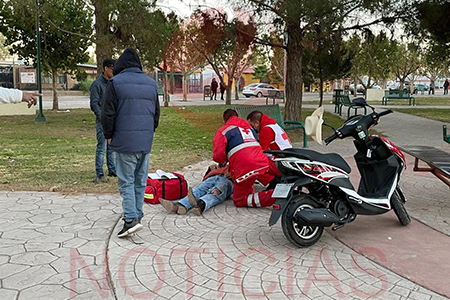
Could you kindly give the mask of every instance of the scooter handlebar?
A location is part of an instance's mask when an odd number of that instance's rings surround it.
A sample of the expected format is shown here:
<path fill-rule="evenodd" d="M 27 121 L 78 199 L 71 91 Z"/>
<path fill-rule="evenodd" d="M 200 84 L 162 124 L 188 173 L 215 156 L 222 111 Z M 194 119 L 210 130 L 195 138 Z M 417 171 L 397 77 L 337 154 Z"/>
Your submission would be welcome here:
<path fill-rule="evenodd" d="M 383 111 L 379 113 L 378 114 L 379 117 L 384 116 L 388 114 L 393 113 L 393 110 L 392 109 L 388 109 L 388 110 Z"/>
<path fill-rule="evenodd" d="M 335 132 L 333 135 L 324 140 L 325 144 L 327 145 L 337 138 L 338 136 L 339 135 Z"/>

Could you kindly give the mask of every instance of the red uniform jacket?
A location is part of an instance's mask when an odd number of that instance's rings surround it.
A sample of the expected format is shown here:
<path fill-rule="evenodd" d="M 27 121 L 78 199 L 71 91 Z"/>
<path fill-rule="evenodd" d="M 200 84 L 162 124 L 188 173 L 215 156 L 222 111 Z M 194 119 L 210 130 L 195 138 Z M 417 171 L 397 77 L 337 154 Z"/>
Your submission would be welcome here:
<path fill-rule="evenodd" d="M 268 117 L 267 115 L 263 114 L 261 118 L 259 130 L 259 138 L 262 150 L 283 150 L 287 148 L 292 148 L 292 145 L 287 135 L 282 128 L 278 125 L 274 119 Z"/>
<path fill-rule="evenodd" d="M 232 116 L 216 133 L 213 140 L 213 160 L 218 163 L 223 164 L 228 160 L 230 167 L 230 174 L 232 179 L 239 183 L 247 179 L 258 175 L 267 172 L 269 165 L 268 157 L 263 153 L 260 145 L 258 141 L 256 133 L 250 125 L 244 119 Z"/>

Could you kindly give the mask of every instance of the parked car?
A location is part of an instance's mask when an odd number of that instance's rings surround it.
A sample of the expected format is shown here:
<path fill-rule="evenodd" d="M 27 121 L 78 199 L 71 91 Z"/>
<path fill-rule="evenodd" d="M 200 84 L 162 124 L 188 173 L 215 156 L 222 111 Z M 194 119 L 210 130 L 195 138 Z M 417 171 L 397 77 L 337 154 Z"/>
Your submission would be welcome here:
<path fill-rule="evenodd" d="M 416 94 L 418 94 L 416 93 L 420 91 L 420 92 L 427 91 L 429 90 L 429 86 L 428 86 L 425 84 L 415 84 L 414 87 L 414 92 L 412 93 Z"/>
<path fill-rule="evenodd" d="M 268 95 L 268 90 L 273 90 L 278 91 L 281 95 L 281 90 L 278 89 L 269 84 L 263 83 L 254 83 L 256 84 L 251 84 L 247 86 L 245 86 L 242 92 L 244 96 L 248 98 L 252 96 L 259 97 L 267 97 Z"/>
<path fill-rule="evenodd" d="M 365 93 L 365 89 L 363 84 L 361 83 L 360 82 L 357 86 L 357 93 Z M 351 94 L 352 93 L 354 92 L 354 85 L 355 84 L 351 83 L 348 88 Z M 373 83 L 372 87 L 369 88 L 373 89 L 382 89 L 377 83 Z M 367 85 L 367 82 L 365 82 L 363 83 Z"/>
<path fill-rule="evenodd" d="M 388 87 L 388 89 L 393 90 L 400 89 L 400 82 L 395 82 L 391 84 Z M 409 81 L 405 81 L 403 84 L 403 90 L 408 90 L 410 87 L 410 83 Z"/>

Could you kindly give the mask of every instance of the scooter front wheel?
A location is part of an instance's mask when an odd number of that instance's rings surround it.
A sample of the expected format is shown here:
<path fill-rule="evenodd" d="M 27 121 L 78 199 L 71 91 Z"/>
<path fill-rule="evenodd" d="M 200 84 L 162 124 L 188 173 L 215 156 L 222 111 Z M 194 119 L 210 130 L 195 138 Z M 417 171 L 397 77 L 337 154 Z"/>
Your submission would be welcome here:
<path fill-rule="evenodd" d="M 316 202 L 306 195 L 299 195 L 294 197 L 290 202 L 288 206 L 284 211 L 282 217 L 282 226 L 283 232 L 286 237 L 290 242 L 298 247 L 308 247 L 316 243 L 320 238 L 323 233 L 323 227 L 319 226 L 312 226 L 305 224 L 298 224 L 295 220 L 295 214 L 299 211 L 303 209 L 309 209 L 318 208 L 319 206 Z"/>
<path fill-rule="evenodd" d="M 394 192 L 391 198 L 391 204 L 394 211 L 400 223 L 404 226 L 408 225 L 411 221 L 408 213 L 407 212 L 403 202 L 397 191 L 394 191 Z"/>

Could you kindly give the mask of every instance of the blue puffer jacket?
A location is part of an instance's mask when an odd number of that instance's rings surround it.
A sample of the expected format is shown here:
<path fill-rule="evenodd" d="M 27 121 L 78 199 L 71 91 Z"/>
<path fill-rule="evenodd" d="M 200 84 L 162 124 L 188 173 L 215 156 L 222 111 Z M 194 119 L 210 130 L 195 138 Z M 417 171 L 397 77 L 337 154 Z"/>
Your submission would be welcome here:
<path fill-rule="evenodd" d="M 158 125 L 159 120 L 160 110 L 157 92 L 157 86 L 155 81 L 142 72 L 142 67 L 137 53 L 132 49 L 128 47 L 116 62 L 113 73 L 115 76 L 108 81 L 103 101 L 101 119 L 103 127 L 104 133 L 106 139 L 112 139 L 110 145 L 112 150 L 121 153 L 149 153 L 153 142 L 153 134 Z"/>

